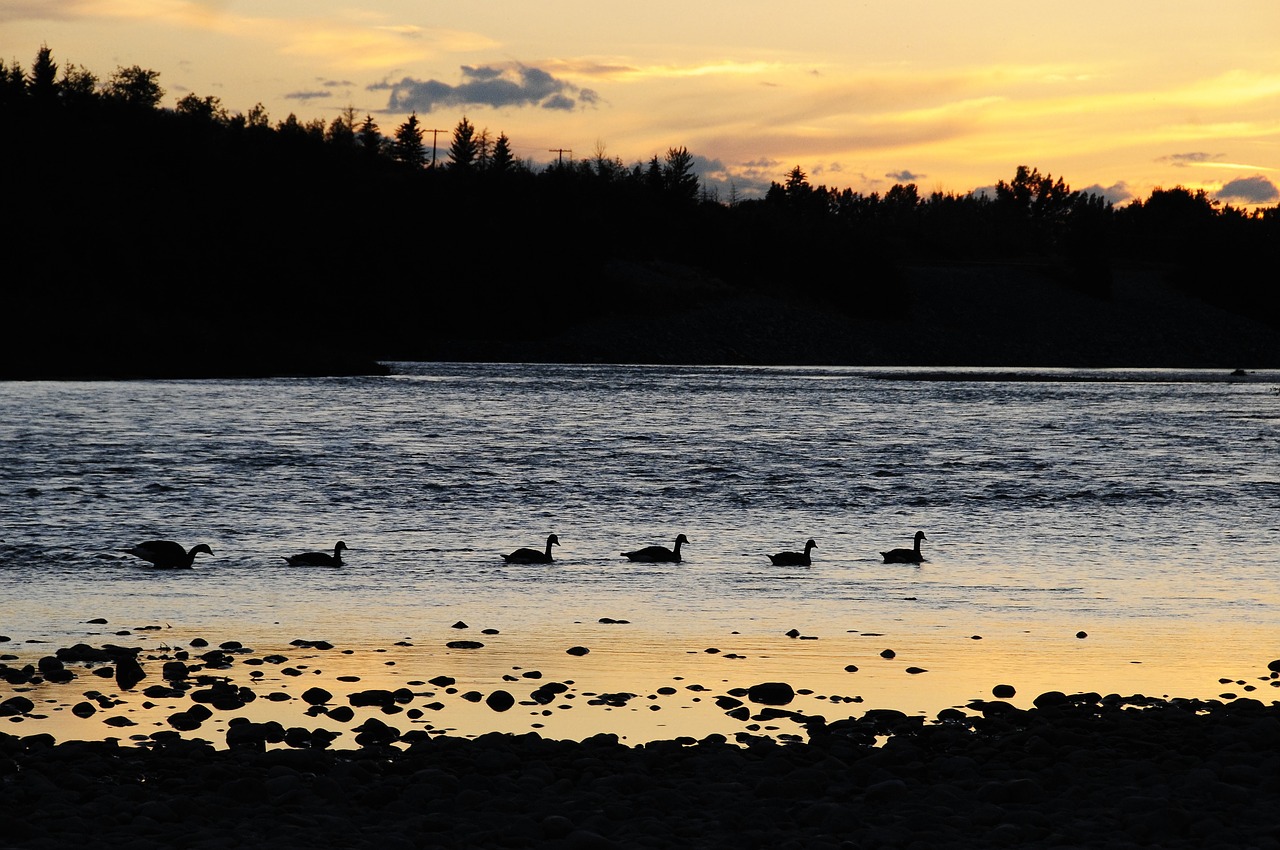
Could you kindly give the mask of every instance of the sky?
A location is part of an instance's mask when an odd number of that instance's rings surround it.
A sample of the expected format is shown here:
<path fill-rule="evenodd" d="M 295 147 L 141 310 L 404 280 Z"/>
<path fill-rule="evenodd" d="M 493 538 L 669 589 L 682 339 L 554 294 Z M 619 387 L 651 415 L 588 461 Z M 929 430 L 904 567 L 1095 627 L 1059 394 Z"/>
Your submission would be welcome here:
<path fill-rule="evenodd" d="M 799 165 L 814 185 L 881 193 L 896 183 L 915 183 L 922 192 L 968 193 L 1011 178 L 1023 164 L 1119 203 L 1146 199 L 1154 188 L 1202 189 L 1235 207 L 1276 206 L 1280 201 L 1280 8 L 1278 0 L 967 0 L 768 0 L 653 0 L 643 3 L 471 0 L 0 0 L 0 59 L 27 67 L 43 44 L 61 66 L 73 62 L 105 80 L 118 68 L 136 65 L 159 72 L 168 108 L 187 93 L 217 97 L 230 113 L 265 105 L 273 124 L 290 115 L 329 122 L 347 107 L 371 116 L 388 135 L 414 111 L 426 130 L 442 130 L 442 145 L 462 117 L 495 136 L 506 132 L 517 155 L 537 167 L 562 156 L 620 158 L 627 166 L 683 145 L 695 156 L 704 183 L 723 200 L 755 196 Z"/>

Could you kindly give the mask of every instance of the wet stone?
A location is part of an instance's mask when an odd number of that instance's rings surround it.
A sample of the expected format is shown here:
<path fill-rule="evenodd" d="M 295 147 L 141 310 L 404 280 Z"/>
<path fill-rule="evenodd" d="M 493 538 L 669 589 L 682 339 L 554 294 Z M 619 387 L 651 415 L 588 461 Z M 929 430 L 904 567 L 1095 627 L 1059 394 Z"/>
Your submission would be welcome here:
<path fill-rule="evenodd" d="M 515 703 L 514 697 L 509 692 L 502 690 L 492 692 L 485 700 L 485 703 L 493 710 L 497 712 L 504 712 L 511 708 Z"/>

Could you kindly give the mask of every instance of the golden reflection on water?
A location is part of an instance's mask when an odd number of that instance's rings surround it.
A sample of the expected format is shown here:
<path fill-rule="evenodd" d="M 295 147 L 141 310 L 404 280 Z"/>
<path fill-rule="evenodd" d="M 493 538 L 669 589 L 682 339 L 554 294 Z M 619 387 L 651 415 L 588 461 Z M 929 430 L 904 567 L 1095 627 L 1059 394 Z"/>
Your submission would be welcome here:
<path fill-rule="evenodd" d="M 1141 625 L 1078 635 L 1040 623 L 1024 628 L 1008 623 L 978 635 L 953 629 L 905 630 L 901 635 L 853 632 L 830 635 L 727 634 L 698 636 L 657 634 L 631 624 L 581 625 L 560 632 L 480 634 L 477 630 L 436 629 L 429 635 L 384 644 L 340 645 L 324 650 L 242 639 L 251 652 L 235 655 L 231 668 L 200 671 L 251 688 L 259 698 L 239 710 L 219 711 L 198 730 L 183 735 L 223 745 L 228 722 L 234 717 L 343 732 L 333 746 L 354 747 L 354 728 L 373 716 L 405 732 L 415 729 L 457 736 L 535 732 L 549 738 L 578 739 L 609 732 L 629 743 L 746 731 L 774 736 L 803 735 L 803 728 L 790 718 L 740 720 L 728 716 L 716 698 L 761 682 L 788 682 L 798 693 L 785 710 L 837 720 L 880 707 L 933 718 L 941 709 L 991 697 L 994 685 L 1009 684 L 1018 692 L 1009 701 L 1025 709 L 1044 691 L 1117 693 L 1169 697 L 1277 699 L 1276 680 L 1265 665 L 1277 654 L 1274 630 L 1193 630 L 1157 635 Z M 204 652 L 167 632 L 85 642 L 141 645 L 146 678 L 132 691 L 118 693 L 114 679 L 97 677 L 83 665 L 70 665 L 78 677 L 68 684 L 43 683 L 29 688 L 0 685 L 0 700 L 20 692 L 38 704 L 32 716 L 0 725 L 0 730 L 22 735 L 46 732 L 61 740 L 143 737 L 170 728 L 166 718 L 193 705 L 189 696 L 148 698 L 141 691 L 162 681 L 162 658 L 182 646 L 194 657 Z M 416 696 L 398 714 L 361 706 L 348 724 L 306 713 L 303 691 L 319 686 L 334 694 L 329 706 L 348 705 L 348 695 L 362 690 L 409 688 Z M 84 720 L 69 710 L 94 690 L 123 701 Z M 462 697 L 471 692 L 486 696 L 500 689 L 512 694 L 517 704 L 503 713 Z M 22 644 L 9 650 L 20 657 L 9 666 L 32 663 L 58 647 L 50 644 Z M 546 682 L 566 683 L 568 690 L 548 705 L 533 704 L 529 694 Z M 445 645 L 456 640 L 480 641 L 482 648 L 454 649 Z M 288 658 L 282 663 L 246 664 L 274 653 Z M 125 717 L 137 725 L 116 728 L 105 722 L 110 717 Z M 457 681 L 448 687 L 429 683 L 442 675 Z M 591 651 L 579 656 L 565 651 L 580 644 Z M 267 699 L 270 693 L 290 695 L 286 702 Z M 628 700 L 600 696 L 634 693 Z M 747 703 L 754 716 L 763 707 Z"/>

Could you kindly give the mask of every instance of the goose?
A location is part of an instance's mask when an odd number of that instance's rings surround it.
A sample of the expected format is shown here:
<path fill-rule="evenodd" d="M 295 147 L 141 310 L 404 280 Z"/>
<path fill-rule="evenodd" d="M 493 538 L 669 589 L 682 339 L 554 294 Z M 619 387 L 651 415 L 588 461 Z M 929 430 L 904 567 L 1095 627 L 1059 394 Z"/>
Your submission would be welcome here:
<path fill-rule="evenodd" d="M 885 563 L 902 563 L 919 564 L 924 560 L 920 548 L 921 541 L 927 539 L 923 531 L 916 531 L 914 538 L 914 549 L 897 548 L 881 553 Z"/>
<path fill-rule="evenodd" d="M 509 554 L 502 556 L 506 563 L 523 564 L 553 563 L 551 549 L 552 545 L 560 545 L 557 535 L 553 533 L 548 536 L 546 544 L 545 552 L 526 547 L 520 548 Z"/>
<path fill-rule="evenodd" d="M 339 567 L 344 566 L 340 553 L 348 548 L 344 541 L 339 540 L 335 546 L 332 555 L 322 552 L 308 552 L 290 556 L 281 556 L 292 566 L 330 566 Z"/>
<path fill-rule="evenodd" d="M 775 554 L 767 555 L 772 563 L 779 566 L 811 566 L 811 550 L 816 547 L 815 541 L 811 539 L 806 542 L 803 552 L 786 551 Z"/>
<path fill-rule="evenodd" d="M 190 569 L 198 553 L 214 554 L 207 544 L 197 544 L 188 551 L 179 543 L 167 540 L 153 540 L 143 542 L 124 551 L 146 561 L 161 569 Z"/>
<path fill-rule="evenodd" d="M 634 551 L 620 553 L 634 562 L 681 562 L 680 545 L 689 543 L 687 537 L 682 533 L 675 538 L 674 550 L 658 545 L 650 546 Z"/>

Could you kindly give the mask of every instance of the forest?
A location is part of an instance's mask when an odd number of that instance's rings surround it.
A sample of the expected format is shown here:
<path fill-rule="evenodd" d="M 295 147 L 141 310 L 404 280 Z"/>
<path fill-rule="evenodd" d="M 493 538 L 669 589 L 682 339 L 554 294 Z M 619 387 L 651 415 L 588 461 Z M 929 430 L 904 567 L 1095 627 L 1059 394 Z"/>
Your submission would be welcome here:
<path fill-rule="evenodd" d="M 915 305 L 902 275 L 909 268 L 1015 266 L 1105 306 L 1121 273 L 1151 270 L 1167 289 L 1280 334 L 1280 287 L 1271 268 L 1280 238 L 1280 207 L 1250 211 L 1221 204 L 1203 192 L 1173 186 L 1118 208 L 1034 167 L 1017 164 L 993 195 L 920 193 L 915 184 L 895 185 L 881 196 L 812 184 L 798 165 L 761 198 L 720 198 L 700 184 L 690 151 L 679 145 L 632 165 L 601 153 L 537 167 L 512 155 L 511 140 L 460 118 L 448 143 L 433 151 L 415 114 L 393 129 L 348 109 L 331 120 L 271 119 L 262 107 L 230 113 L 216 97 L 187 94 L 166 108 L 159 73 L 134 65 L 105 77 L 57 59 L 42 45 L 30 66 L 0 63 L 0 140 L 9 222 L 5 229 L 6 331 L 0 352 L 0 378 L 346 373 L 375 370 L 378 360 L 520 358 L 548 355 L 547 341 L 606 318 L 675 316 L 714 301 L 754 298 L 874 323 L 910 322 Z M 734 353 L 741 362 L 779 362 L 764 334 Z M 687 359 L 704 362 L 719 355 L 693 349 Z M 647 357 L 619 349 L 619 362 Z M 612 358 L 597 347 L 589 358 Z"/>

